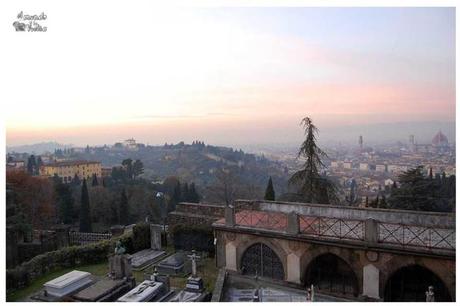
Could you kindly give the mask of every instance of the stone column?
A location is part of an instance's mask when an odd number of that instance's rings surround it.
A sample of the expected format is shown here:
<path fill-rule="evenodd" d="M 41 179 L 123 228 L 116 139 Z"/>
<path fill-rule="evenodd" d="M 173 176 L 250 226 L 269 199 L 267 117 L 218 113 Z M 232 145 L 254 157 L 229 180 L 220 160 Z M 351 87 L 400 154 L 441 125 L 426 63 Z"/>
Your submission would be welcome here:
<path fill-rule="evenodd" d="M 297 235 L 299 232 L 299 221 L 298 214 L 294 212 L 290 212 L 287 217 L 287 229 L 286 229 L 288 234 Z"/>
<path fill-rule="evenodd" d="M 363 291 L 362 295 L 367 297 L 376 299 L 380 299 L 379 292 L 379 271 L 373 264 L 369 264 L 363 267 Z"/>
<path fill-rule="evenodd" d="M 227 270 L 237 271 L 237 256 L 236 247 L 233 242 L 228 242 L 225 246 L 226 267 Z"/>
<path fill-rule="evenodd" d="M 378 243 L 378 223 L 376 220 L 372 219 L 367 219 L 365 222 L 365 241 L 370 244 L 374 244 Z"/>
<path fill-rule="evenodd" d="M 232 226 L 232 228 L 235 224 L 235 211 L 234 206 L 233 206 L 230 205 L 225 208 L 225 224 L 228 226 Z"/>
<path fill-rule="evenodd" d="M 300 257 L 294 253 L 290 253 L 287 257 L 287 275 L 286 280 L 289 282 L 298 283 L 296 284 L 301 284 L 300 275 Z"/>

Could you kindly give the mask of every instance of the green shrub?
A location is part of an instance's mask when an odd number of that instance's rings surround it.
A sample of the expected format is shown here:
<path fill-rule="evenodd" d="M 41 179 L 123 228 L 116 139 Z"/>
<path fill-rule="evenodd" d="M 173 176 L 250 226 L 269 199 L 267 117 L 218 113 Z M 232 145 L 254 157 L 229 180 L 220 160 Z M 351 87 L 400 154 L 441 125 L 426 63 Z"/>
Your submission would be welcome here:
<path fill-rule="evenodd" d="M 214 237 L 212 228 L 208 226 L 200 226 L 196 225 L 194 226 L 178 224 L 171 230 L 173 241 L 174 247 L 177 251 L 179 249 L 188 251 L 192 250 L 209 252 L 212 256 L 214 253 Z"/>
<path fill-rule="evenodd" d="M 104 240 L 96 243 L 79 246 L 70 246 L 55 251 L 44 253 L 34 257 L 30 260 L 12 269 L 7 269 L 6 273 L 7 287 L 8 292 L 25 287 L 31 282 L 41 276 L 53 270 L 72 267 L 77 265 L 96 264 L 107 260 L 108 255 L 112 254 L 115 248 L 116 243 L 119 239 L 126 248 L 127 253 L 132 253 L 142 248 L 150 243 L 150 231 L 146 236 L 146 224 L 135 225 L 131 234 L 125 234 L 121 236 L 115 237 L 109 240 Z"/>
<path fill-rule="evenodd" d="M 148 223 L 142 222 L 143 223 L 138 223 L 133 229 L 133 234 L 132 245 L 135 252 L 138 251 L 145 249 L 150 248 L 150 226 Z"/>

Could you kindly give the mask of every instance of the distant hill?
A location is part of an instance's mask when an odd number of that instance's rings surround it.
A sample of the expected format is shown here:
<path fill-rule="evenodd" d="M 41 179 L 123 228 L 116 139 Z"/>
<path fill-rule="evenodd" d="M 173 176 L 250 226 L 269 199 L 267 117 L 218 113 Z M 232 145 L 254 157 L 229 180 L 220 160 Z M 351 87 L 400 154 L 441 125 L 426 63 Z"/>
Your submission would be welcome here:
<path fill-rule="evenodd" d="M 174 145 L 170 144 L 162 146 L 143 146 L 136 151 L 108 149 L 107 147 L 92 147 L 89 152 L 74 153 L 71 159 L 79 159 L 100 160 L 105 167 L 112 167 L 116 165 L 120 165 L 123 160 L 128 158 L 142 160 L 145 169 L 143 177 L 153 181 L 162 180 L 170 176 L 176 176 L 184 182 L 193 182 L 202 188 L 216 184 L 216 173 L 224 168 L 234 174 L 238 183 L 246 188 L 257 188 L 261 191 L 265 190 L 269 177 L 271 176 L 277 192 L 284 192 L 287 185 L 288 174 L 283 163 L 267 159 L 263 156 L 245 153 L 241 150 L 226 147 L 207 145 L 203 143 L 191 144 L 186 144 L 182 142 Z"/>
<path fill-rule="evenodd" d="M 42 143 L 37 143 L 35 144 L 6 147 L 6 151 L 7 153 L 14 152 L 22 153 L 37 154 L 42 154 L 46 152 L 54 152 L 55 149 L 59 149 L 70 148 L 74 146 L 71 144 L 62 144 L 55 142 L 40 142 Z"/>

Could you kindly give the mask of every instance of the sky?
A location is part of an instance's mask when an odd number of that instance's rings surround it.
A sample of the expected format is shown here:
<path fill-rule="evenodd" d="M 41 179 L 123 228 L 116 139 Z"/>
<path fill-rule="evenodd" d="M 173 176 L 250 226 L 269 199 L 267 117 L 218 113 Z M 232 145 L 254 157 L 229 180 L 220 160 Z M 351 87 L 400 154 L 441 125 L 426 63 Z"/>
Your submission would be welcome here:
<path fill-rule="evenodd" d="M 98 5 L 54 4 L 48 8 L 33 7 L 23 12 L 32 14 L 46 13 L 48 18 L 42 23 L 49 27 L 47 33 L 18 33 L 12 28 L 6 34 L 12 48 L 5 49 L 2 66 L 6 68 L 10 81 L 4 90 L 9 106 L 6 112 L 6 142 L 8 146 L 47 141 L 78 145 L 111 143 L 133 137 L 143 143 L 158 144 L 199 139 L 212 144 L 232 145 L 267 143 L 298 142 L 303 135 L 298 123 L 304 116 L 310 116 L 319 128 L 328 133 L 325 137 L 334 138 L 334 132 L 348 126 L 412 122 L 455 122 L 455 9 L 449 8 L 200 8 L 156 7 L 146 1 L 130 6 L 115 4 L 108 6 Z M 23 8 L 13 8 L 8 12 L 12 20 Z"/>

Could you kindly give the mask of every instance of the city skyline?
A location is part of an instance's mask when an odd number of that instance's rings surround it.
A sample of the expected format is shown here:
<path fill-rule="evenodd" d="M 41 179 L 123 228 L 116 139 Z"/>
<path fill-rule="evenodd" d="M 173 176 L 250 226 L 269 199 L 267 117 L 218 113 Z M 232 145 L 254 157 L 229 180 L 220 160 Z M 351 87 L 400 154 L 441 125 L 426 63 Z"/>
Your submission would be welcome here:
<path fill-rule="evenodd" d="M 222 137 L 228 143 L 296 142 L 303 136 L 298 121 L 307 114 L 332 139 L 334 130 L 340 131 L 342 126 L 426 122 L 455 123 L 455 8 L 153 8 L 146 4 L 144 9 L 113 6 L 111 16 L 120 21 L 111 24 L 110 32 L 105 30 L 107 20 L 98 17 L 103 7 L 97 6 L 85 16 L 90 22 L 59 27 L 61 22 L 82 13 L 83 7 L 71 7 L 67 16 L 59 15 L 60 6 L 54 7 L 55 13 L 42 48 L 36 50 L 36 57 L 26 57 L 27 47 L 35 37 L 22 38 L 16 34 L 11 37 L 17 47 L 12 52 L 24 59 L 10 68 L 11 78 L 23 80 L 5 88 L 13 106 L 6 111 L 7 146 L 52 140 L 79 145 L 108 143 L 133 136 L 146 142 L 160 143 L 197 138 L 222 145 Z M 24 71 L 34 71 L 38 77 L 24 78 Z M 442 128 L 450 139 L 455 134 L 439 125 L 433 133 Z"/>

